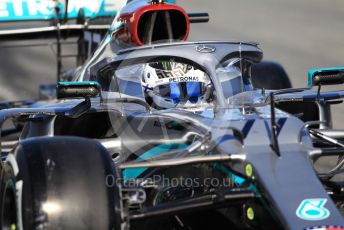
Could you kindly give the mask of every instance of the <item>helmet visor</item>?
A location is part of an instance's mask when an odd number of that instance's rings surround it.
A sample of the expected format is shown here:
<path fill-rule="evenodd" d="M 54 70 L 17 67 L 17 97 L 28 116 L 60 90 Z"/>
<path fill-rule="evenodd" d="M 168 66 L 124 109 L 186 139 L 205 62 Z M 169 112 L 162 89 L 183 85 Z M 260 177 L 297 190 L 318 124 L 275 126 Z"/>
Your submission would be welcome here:
<path fill-rule="evenodd" d="M 172 99 L 175 103 L 190 101 L 192 103 L 196 103 L 201 96 L 204 95 L 205 91 L 205 83 L 201 82 L 181 82 L 177 83 L 175 82 L 171 82 L 173 83 L 162 85 L 160 85 L 154 88 L 155 93 L 161 96 L 161 97 L 168 98 Z"/>

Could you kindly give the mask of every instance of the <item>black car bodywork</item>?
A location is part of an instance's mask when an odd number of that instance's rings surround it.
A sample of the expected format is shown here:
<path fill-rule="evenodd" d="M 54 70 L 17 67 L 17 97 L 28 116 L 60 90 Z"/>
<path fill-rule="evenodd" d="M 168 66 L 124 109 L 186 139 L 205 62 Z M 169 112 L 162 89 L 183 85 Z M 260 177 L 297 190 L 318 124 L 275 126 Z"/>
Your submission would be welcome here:
<path fill-rule="evenodd" d="M 71 229 L 94 228 L 98 225 L 101 229 L 108 228 L 198 229 L 228 226 L 240 229 L 310 229 L 317 226 L 343 226 L 343 217 L 341 213 L 342 195 L 341 184 L 330 179 L 340 172 L 342 148 L 330 140 L 342 138 L 340 130 L 332 130 L 322 121 L 304 121 L 290 113 L 274 108 L 283 102 L 287 111 L 293 112 L 293 104 L 310 103 L 318 107 L 320 112 L 326 110 L 326 103 L 341 100 L 344 92 L 319 93 L 304 89 L 290 89 L 279 91 L 254 90 L 250 82 L 250 67 L 262 59 L 262 52 L 255 43 L 235 42 L 196 42 L 155 45 L 123 50 L 92 65 L 88 81 L 100 81 L 101 94 L 91 99 L 70 99 L 48 103 L 40 102 L 27 108 L 16 108 L 0 110 L 1 123 L 9 119 L 16 121 L 21 131 L 20 138 L 7 153 L 3 148 L 4 165 L 11 165 L 14 169 L 16 188 L 24 201 L 19 207 L 19 217 L 25 230 L 38 227 Z M 144 99 L 140 84 L 128 84 L 121 87 L 101 84 L 110 76 L 112 82 L 117 82 L 115 71 L 131 65 L 143 64 L 155 59 L 181 61 L 192 64 L 205 71 L 211 77 L 216 95 L 214 106 L 205 108 L 200 111 L 189 111 L 181 109 L 156 110 L 148 105 Z M 216 68 L 232 59 L 242 71 L 243 92 L 228 97 L 217 76 Z M 336 169 L 328 174 L 318 174 L 312 162 L 325 155 L 340 155 Z M 65 83 L 66 88 L 86 86 L 93 87 L 89 82 Z M 211 52 L 199 52 L 199 47 L 207 47 Z M 214 179 L 217 184 L 205 183 Z M 66 212 L 55 211 L 67 207 Z M 55 204 L 45 205 L 51 199 Z M 176 185 L 170 185 L 173 180 L 177 181 Z M 82 210 L 74 210 L 80 206 Z"/>

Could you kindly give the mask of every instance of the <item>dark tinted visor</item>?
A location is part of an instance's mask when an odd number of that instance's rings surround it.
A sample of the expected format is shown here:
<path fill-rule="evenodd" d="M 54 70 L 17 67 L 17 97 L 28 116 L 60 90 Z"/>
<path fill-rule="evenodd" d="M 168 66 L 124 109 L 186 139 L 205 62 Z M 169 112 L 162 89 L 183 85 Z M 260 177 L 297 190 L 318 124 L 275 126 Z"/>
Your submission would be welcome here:
<path fill-rule="evenodd" d="M 197 102 L 199 97 L 203 95 L 205 91 L 205 87 L 203 82 L 183 82 L 179 83 L 172 83 L 164 85 L 157 86 L 154 91 L 163 97 L 171 99 L 175 102 L 184 101 L 189 101 L 193 103 Z"/>

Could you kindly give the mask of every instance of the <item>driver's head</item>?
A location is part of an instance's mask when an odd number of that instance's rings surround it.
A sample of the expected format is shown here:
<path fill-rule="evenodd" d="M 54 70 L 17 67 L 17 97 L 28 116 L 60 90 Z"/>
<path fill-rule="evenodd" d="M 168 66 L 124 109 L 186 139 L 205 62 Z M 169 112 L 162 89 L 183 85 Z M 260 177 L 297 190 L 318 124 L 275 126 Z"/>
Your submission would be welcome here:
<path fill-rule="evenodd" d="M 190 65 L 169 61 L 160 61 L 154 62 L 145 65 L 142 82 L 143 91 L 144 91 L 147 102 L 153 106 L 160 109 L 164 109 L 178 107 L 188 108 L 200 106 L 209 102 L 211 96 L 209 95 L 212 88 L 212 84 L 207 74 L 200 70 Z"/>

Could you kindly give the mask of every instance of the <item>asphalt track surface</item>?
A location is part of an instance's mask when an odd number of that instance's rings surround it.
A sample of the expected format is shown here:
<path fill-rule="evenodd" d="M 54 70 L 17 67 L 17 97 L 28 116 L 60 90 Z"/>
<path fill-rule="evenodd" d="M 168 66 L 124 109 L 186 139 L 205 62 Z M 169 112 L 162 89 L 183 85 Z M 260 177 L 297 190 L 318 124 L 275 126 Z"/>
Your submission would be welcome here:
<path fill-rule="evenodd" d="M 206 39 L 213 39 L 226 40 L 230 39 L 249 40 L 257 41 L 264 52 L 264 60 L 276 60 L 284 66 L 292 81 L 294 87 L 304 87 L 307 83 L 307 73 L 309 69 L 320 67 L 325 67 L 344 66 L 344 1 L 340 0 L 329 1 L 317 0 L 262 0 L 258 1 L 248 0 L 180 0 L 179 2 L 183 3 L 188 11 L 209 11 L 211 18 L 209 25 L 195 25 L 192 27 L 191 40 Z M 344 105 L 340 105 L 333 109 L 333 116 L 336 127 L 344 128 Z M 336 88 L 337 89 L 344 89 L 344 85 Z M 325 89 L 331 90 L 336 89 L 326 87 Z"/>

